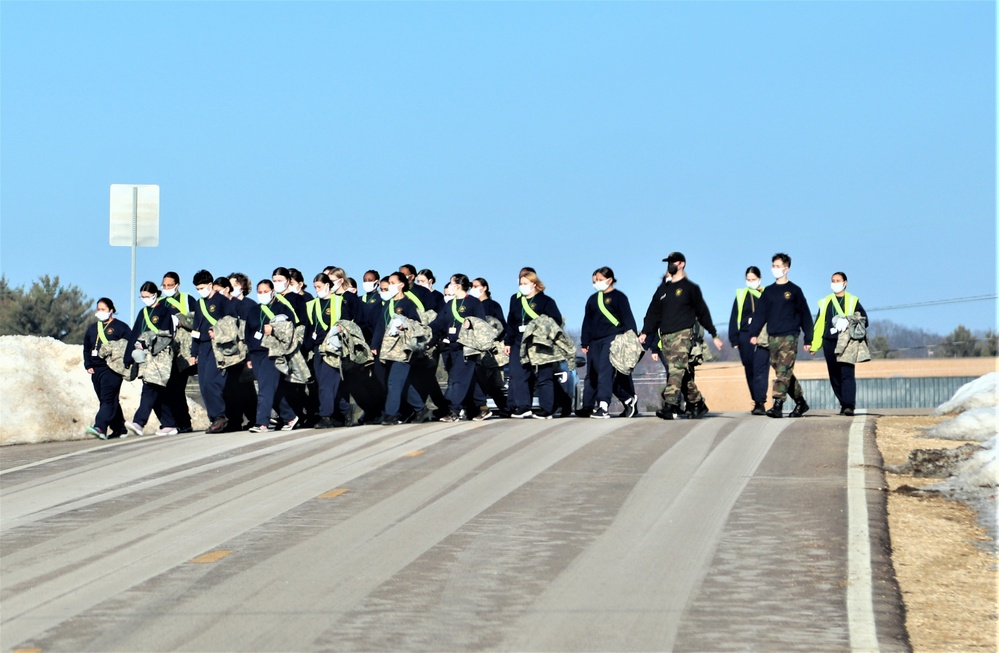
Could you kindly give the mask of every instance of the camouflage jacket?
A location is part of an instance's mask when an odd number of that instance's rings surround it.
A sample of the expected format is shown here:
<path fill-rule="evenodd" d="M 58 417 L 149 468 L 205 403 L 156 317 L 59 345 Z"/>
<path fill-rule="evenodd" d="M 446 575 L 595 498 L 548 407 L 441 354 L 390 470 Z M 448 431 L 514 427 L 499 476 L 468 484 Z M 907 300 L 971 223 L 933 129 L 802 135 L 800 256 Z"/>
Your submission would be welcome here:
<path fill-rule="evenodd" d="M 521 361 L 534 366 L 552 363 L 566 361 L 570 370 L 575 369 L 575 343 L 549 315 L 542 315 L 527 324 L 522 339 L 520 353 Z"/>
<path fill-rule="evenodd" d="M 355 322 L 348 320 L 340 320 L 335 324 L 335 328 L 331 328 L 324 341 L 320 344 L 319 352 L 322 356 L 322 361 L 334 368 L 342 370 L 344 366 L 367 366 L 373 364 L 373 356 L 364 338 L 362 330 Z"/>
<path fill-rule="evenodd" d="M 211 342 L 218 368 L 223 369 L 239 364 L 246 360 L 248 349 L 244 341 L 245 325 L 243 321 L 233 316 L 225 316 L 217 321 L 213 328 L 214 337 Z"/>
<path fill-rule="evenodd" d="M 467 318 L 471 326 L 462 329 L 458 337 L 458 342 L 464 346 L 464 357 L 479 356 L 479 362 L 488 367 L 502 367 L 509 363 L 509 357 L 505 352 L 505 343 L 500 336 L 503 329 L 502 323 L 494 317 L 488 316 L 484 319 L 473 317 Z"/>
<path fill-rule="evenodd" d="M 107 366 L 113 371 L 123 377 L 125 381 L 131 381 L 137 378 L 138 370 L 139 366 L 134 364 L 129 366 L 124 365 L 124 358 L 128 343 L 127 339 L 111 340 L 106 343 L 100 343 L 98 347 L 98 356 L 106 361 Z"/>
<path fill-rule="evenodd" d="M 643 346 L 633 329 L 616 336 L 612 341 L 610 347 L 610 361 L 615 370 L 624 375 L 630 375 L 643 355 Z"/>
<path fill-rule="evenodd" d="M 302 384 L 306 383 L 310 380 L 311 376 L 308 366 L 300 350 L 301 341 L 304 336 L 304 327 L 296 327 L 292 321 L 279 319 L 270 323 L 272 327 L 272 334 L 263 336 L 262 343 L 268 350 L 268 357 L 273 359 L 277 368 L 291 383 Z"/>
<path fill-rule="evenodd" d="M 431 329 L 424 324 L 405 317 L 401 317 L 404 323 L 404 329 L 399 329 L 394 336 L 391 329 L 386 330 L 379 352 L 380 359 L 384 361 L 409 362 L 413 356 L 425 352 L 427 344 L 433 337 Z"/>
<path fill-rule="evenodd" d="M 174 356 L 172 344 L 173 338 L 169 331 L 161 330 L 156 332 L 146 331 L 139 336 L 137 341 L 142 343 L 146 353 L 146 358 L 138 367 L 138 376 L 142 378 L 144 382 L 159 386 L 166 386 L 171 374 Z"/>
<path fill-rule="evenodd" d="M 704 362 L 707 351 L 707 347 L 704 341 L 704 329 L 696 320 L 692 328 L 691 339 L 691 346 L 689 354 L 688 363 L 691 367 L 699 365 Z"/>
<path fill-rule="evenodd" d="M 854 364 L 871 360 L 870 351 L 866 339 L 866 320 L 858 312 L 846 317 L 849 323 L 846 330 L 839 332 L 835 351 L 837 363 Z"/>

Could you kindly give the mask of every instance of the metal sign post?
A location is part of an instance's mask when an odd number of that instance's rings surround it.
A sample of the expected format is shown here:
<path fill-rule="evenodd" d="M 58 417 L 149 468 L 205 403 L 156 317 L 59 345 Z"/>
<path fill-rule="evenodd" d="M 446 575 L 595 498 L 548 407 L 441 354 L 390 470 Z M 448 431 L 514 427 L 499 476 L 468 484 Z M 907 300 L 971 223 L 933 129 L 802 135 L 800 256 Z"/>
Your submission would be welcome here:
<path fill-rule="evenodd" d="M 135 315 L 136 279 L 136 248 L 140 246 L 158 246 L 159 206 L 159 185 L 150 185 L 112 184 L 110 188 L 110 246 L 131 246 L 130 320 Z"/>

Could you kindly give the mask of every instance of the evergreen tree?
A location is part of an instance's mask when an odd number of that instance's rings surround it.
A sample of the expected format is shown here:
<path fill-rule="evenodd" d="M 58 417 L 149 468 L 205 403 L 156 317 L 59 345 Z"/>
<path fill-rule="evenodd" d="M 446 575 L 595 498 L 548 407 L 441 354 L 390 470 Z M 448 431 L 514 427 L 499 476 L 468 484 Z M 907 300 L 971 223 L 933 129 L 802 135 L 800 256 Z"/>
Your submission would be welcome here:
<path fill-rule="evenodd" d="M 0 335 L 31 335 L 52 337 L 71 344 L 81 344 L 88 325 L 93 302 L 76 286 L 61 286 L 58 276 L 52 278 L 43 274 L 27 291 L 22 287 L 11 287 L 5 276 L 0 277 Z"/>

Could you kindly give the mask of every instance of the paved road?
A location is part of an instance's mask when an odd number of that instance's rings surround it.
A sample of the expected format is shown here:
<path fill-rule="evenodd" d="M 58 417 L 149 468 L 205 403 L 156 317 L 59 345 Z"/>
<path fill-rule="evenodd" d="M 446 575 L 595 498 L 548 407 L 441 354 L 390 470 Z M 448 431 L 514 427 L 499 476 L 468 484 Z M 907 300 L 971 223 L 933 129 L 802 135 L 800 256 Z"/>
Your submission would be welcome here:
<path fill-rule="evenodd" d="M 699 421 L 562 419 L 361 428 L 269 434 L 193 435 L 7 448 L 0 451 L 0 647 L 5 651 L 316 651 L 567 650 L 783 651 L 906 650 L 898 597 L 885 551 L 884 504 L 870 420 L 819 415 L 784 421 L 724 413 Z"/>

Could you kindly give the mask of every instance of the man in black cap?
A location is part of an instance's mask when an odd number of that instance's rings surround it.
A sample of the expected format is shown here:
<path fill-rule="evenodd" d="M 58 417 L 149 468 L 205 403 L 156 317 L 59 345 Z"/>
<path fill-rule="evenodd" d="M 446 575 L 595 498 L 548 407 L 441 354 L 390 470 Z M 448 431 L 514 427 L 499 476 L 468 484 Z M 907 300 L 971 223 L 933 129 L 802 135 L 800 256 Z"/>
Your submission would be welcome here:
<path fill-rule="evenodd" d="M 722 345 L 699 287 L 688 279 L 685 273 L 686 259 L 681 252 L 672 252 L 662 261 L 668 263 L 667 274 L 672 280 L 660 287 L 650 306 L 639 340 L 643 342 L 650 336 L 656 337 L 661 334 L 662 352 L 668 368 L 667 386 L 663 393 L 664 405 L 657 415 L 664 419 L 674 419 L 680 412 L 681 383 L 688 366 L 694 323 L 698 322 L 712 337 L 716 348 L 721 349 Z M 707 413 L 708 409 L 701 394 L 691 378 L 687 388 L 688 414 L 691 418 L 698 419 Z"/>

